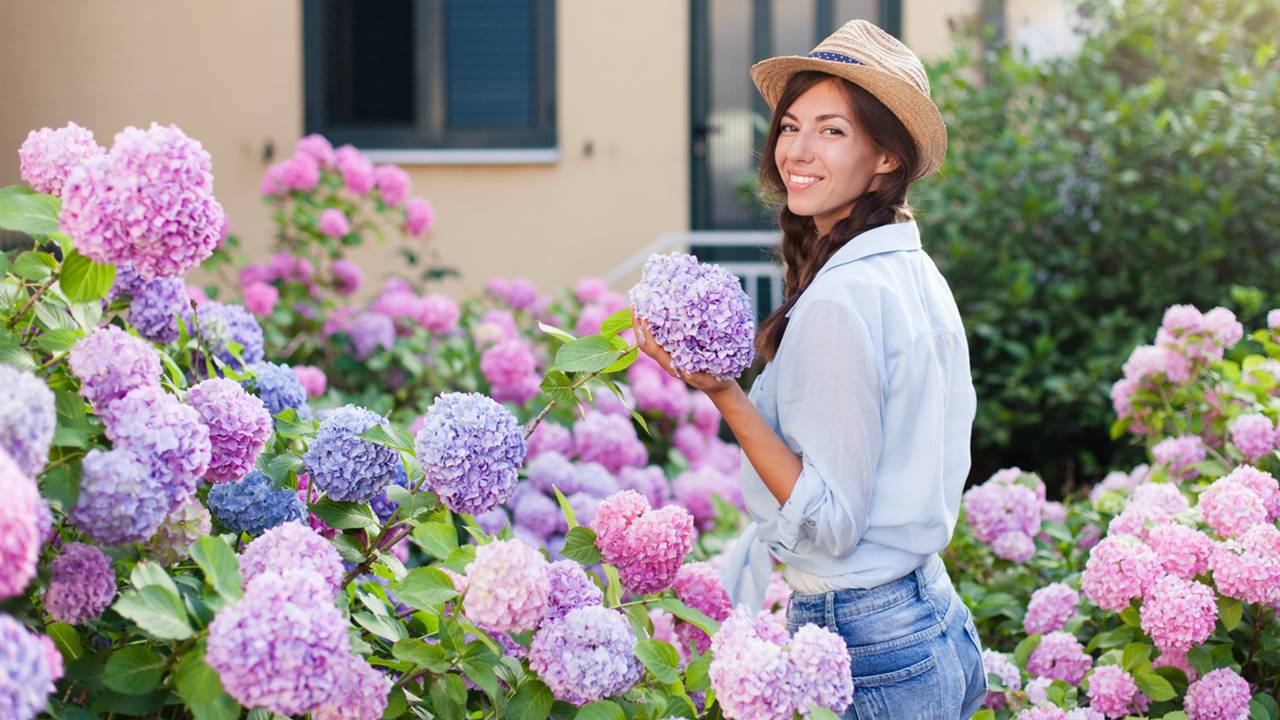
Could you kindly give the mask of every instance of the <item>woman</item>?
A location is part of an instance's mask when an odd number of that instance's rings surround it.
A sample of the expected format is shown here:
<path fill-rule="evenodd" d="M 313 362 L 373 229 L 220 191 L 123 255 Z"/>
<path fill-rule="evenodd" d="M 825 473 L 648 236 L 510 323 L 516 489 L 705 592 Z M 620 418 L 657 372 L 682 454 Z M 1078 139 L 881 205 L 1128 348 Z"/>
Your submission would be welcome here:
<path fill-rule="evenodd" d="M 746 396 L 737 383 L 702 374 L 680 376 L 713 399 L 744 452 L 743 496 L 753 522 L 723 563 L 724 582 L 736 601 L 760 607 L 773 556 L 782 561 L 793 593 L 787 615 L 792 630 L 809 621 L 839 632 L 850 648 L 855 694 L 846 718 L 963 718 L 976 712 L 987 691 L 980 646 L 970 613 L 957 594 L 938 555 L 952 535 L 970 462 L 969 446 L 975 403 L 963 326 L 949 287 L 922 246 L 907 200 L 908 185 L 942 165 L 947 136 L 919 59 L 904 45 L 871 23 L 855 19 L 804 57 L 775 57 L 753 65 L 752 78 L 774 112 L 760 173 L 763 186 L 787 198 L 780 215 L 787 301 L 762 323 L 756 349 L 769 361 Z M 643 350 L 671 373 L 669 357 L 641 325 L 636 332 Z"/>

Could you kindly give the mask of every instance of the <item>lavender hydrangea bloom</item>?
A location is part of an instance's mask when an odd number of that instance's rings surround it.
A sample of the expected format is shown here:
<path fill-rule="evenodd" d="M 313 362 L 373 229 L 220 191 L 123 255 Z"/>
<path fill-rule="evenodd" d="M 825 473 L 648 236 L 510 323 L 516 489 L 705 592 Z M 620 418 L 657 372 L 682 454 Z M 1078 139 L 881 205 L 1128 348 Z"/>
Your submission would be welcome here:
<path fill-rule="evenodd" d="M 128 321 L 144 338 L 160 344 L 173 342 L 180 337 L 178 318 L 188 325 L 191 321 L 191 304 L 184 281 L 177 277 L 159 277 L 149 280 L 139 277 L 137 283 L 126 292 L 132 297 L 129 308 Z"/>
<path fill-rule="evenodd" d="M 353 655 L 347 658 L 337 673 L 339 686 L 333 700 L 311 712 L 311 720 L 379 720 L 385 712 L 392 683 L 385 673 L 375 668 L 362 658 Z"/>
<path fill-rule="evenodd" d="M 655 341 L 670 353 L 673 367 L 686 372 L 706 372 L 722 379 L 737 377 L 749 366 L 753 358 L 754 314 L 748 297 L 733 274 L 718 265 L 701 263 L 693 256 L 681 253 L 651 255 L 644 265 L 641 282 L 630 290 L 629 296 L 638 317 L 646 321 Z"/>
<path fill-rule="evenodd" d="M 262 472 L 253 470 L 237 482 L 224 483 L 215 485 L 210 489 L 207 500 L 210 511 L 222 526 L 236 533 L 247 533 L 256 536 L 269 529 L 291 521 L 300 521 L 306 517 L 306 509 L 293 490 L 285 487 L 278 487 Z"/>
<path fill-rule="evenodd" d="M 56 424 L 54 396 L 46 384 L 31 372 L 0 364 L 0 386 L 6 390 L 0 395 L 0 448 L 7 452 L 25 475 L 35 477 L 46 463 Z"/>
<path fill-rule="evenodd" d="M 524 493 L 513 503 L 513 513 L 516 526 L 531 533 L 540 540 L 544 541 L 556 532 L 562 520 L 562 514 L 558 502 L 536 491 Z"/>
<path fill-rule="evenodd" d="M 851 673 L 851 660 L 846 644 L 838 634 L 814 624 L 806 624 L 795 632 L 791 641 L 790 661 L 793 680 L 803 691 L 801 708 L 806 708 L 811 704 L 841 712 L 851 703 L 854 690 Z"/>
<path fill-rule="evenodd" d="M 262 329 L 253 315 L 241 306 L 214 302 L 207 302 L 200 305 L 196 312 L 197 335 L 202 343 L 222 362 L 236 369 L 261 361 L 264 356 L 264 342 Z M 243 362 L 237 361 L 230 348 L 232 342 L 241 344 L 240 357 Z"/>
<path fill-rule="evenodd" d="M 379 349 L 389 350 L 395 343 L 395 327 L 394 322 L 391 318 L 379 313 L 368 311 L 357 314 L 353 319 L 348 330 L 348 334 L 354 347 L 356 358 L 362 360 L 366 359 Z"/>
<path fill-rule="evenodd" d="M 90 158 L 105 155 L 105 150 L 97 145 L 93 132 L 72 122 L 57 130 L 46 127 L 36 130 L 31 130 L 19 149 L 20 175 L 35 191 L 57 196 L 61 194 L 68 177 L 77 166 Z"/>
<path fill-rule="evenodd" d="M 52 578 L 44 597 L 44 607 L 55 620 L 73 625 L 79 625 L 99 617 L 110 604 L 116 593 L 116 577 L 109 558 L 95 547 L 74 541 L 63 547 L 59 555 L 51 564 Z"/>
<path fill-rule="evenodd" d="M 625 466 L 644 466 L 648 460 L 647 451 L 638 436 L 630 418 L 618 415 L 611 415 L 599 412 L 590 412 L 573 426 L 573 442 L 580 460 L 599 463 L 612 473 L 617 473 Z"/>
<path fill-rule="evenodd" d="M 581 491 L 575 466 L 561 452 L 549 450 L 534 457 L 527 463 L 527 473 L 530 487 L 548 495 L 553 494 L 553 488 L 557 488 L 566 495 Z"/>
<path fill-rule="evenodd" d="M 548 686 L 557 699 L 581 705 L 624 693 L 640 679 L 643 668 L 634 653 L 636 639 L 626 618 L 616 611 L 593 605 L 572 610 L 561 619 L 545 623 L 534 637 L 529 653 L 530 666 Z"/>
<path fill-rule="evenodd" d="M 170 491 L 164 474 L 156 472 L 147 460 L 127 447 L 119 447 L 109 451 L 91 449 L 83 459 L 83 473 L 78 500 L 69 515 L 70 522 L 95 541 L 107 546 L 144 541 L 151 537 L 163 522 L 170 508 Z"/>
<path fill-rule="evenodd" d="M 89 157 L 71 172 L 63 189 L 60 225 L 79 252 L 100 263 L 132 263 L 145 278 L 182 275 L 208 258 L 219 242 L 226 214 L 214 197 L 210 155 L 175 126 L 163 127 L 153 123 L 146 131 L 129 126 L 115 136 L 115 143 L 108 154 Z"/>
<path fill-rule="evenodd" d="M 458 513 L 473 514 L 483 512 L 508 500 L 514 492 L 519 468 L 525 459 L 526 445 L 522 428 L 512 413 L 491 398 L 475 393 L 446 393 L 437 397 L 429 409 L 415 440 L 416 454 L 425 472 L 427 484 L 446 506 Z"/>
<path fill-rule="evenodd" d="M 225 691 L 244 707 L 262 707 L 284 715 L 297 715 L 314 710 L 333 699 L 340 686 L 338 674 L 350 654 L 347 620 L 333 602 L 331 589 L 323 577 L 314 571 L 303 569 L 259 574 L 247 586 L 243 598 L 221 611 L 210 624 L 205 660 L 218 673 Z"/>
<path fill-rule="evenodd" d="M 549 589 L 548 602 L 544 622 L 559 620 L 571 611 L 583 607 L 602 604 L 604 592 L 592 581 L 579 563 L 568 560 L 560 560 L 549 564 Z"/>
<path fill-rule="evenodd" d="M 106 434 L 118 447 L 123 446 L 132 450 L 150 464 L 154 472 L 164 478 L 168 504 L 162 508 L 162 516 L 174 509 L 193 493 L 197 482 L 207 471 L 211 455 L 209 432 L 196 410 L 179 402 L 172 396 L 153 386 L 136 389 L 112 405 L 113 420 L 107 423 Z"/>
<path fill-rule="evenodd" d="M 262 401 L 244 391 L 238 383 L 224 378 L 211 378 L 191 387 L 187 396 L 187 403 L 197 411 L 209 430 L 211 457 L 206 477 L 212 484 L 238 480 L 252 469 L 271 434 L 272 422 Z"/>
<path fill-rule="evenodd" d="M 0 600 L 20 594 L 36 574 L 41 541 L 38 510 L 40 497 L 35 483 L 23 474 L 16 464 L 4 450 L 0 448 L 0 498 L 5 499 L 0 504 Z"/>
<path fill-rule="evenodd" d="M 401 467 L 400 455 L 393 449 L 361 439 L 360 434 L 377 425 L 388 425 L 386 419 L 366 409 L 353 405 L 347 405 L 330 413 L 321 423 L 315 437 L 303 458 L 303 463 L 313 483 L 334 500 L 365 502 L 376 496 L 396 477 L 397 468 Z"/>
<path fill-rule="evenodd" d="M 110 422 L 109 406 L 136 388 L 158 387 L 161 370 L 159 357 L 150 345 L 114 326 L 104 326 L 80 339 L 68 355 L 68 365 L 81 383 L 80 393 L 93 407 L 95 412 L 106 421 Z"/>
<path fill-rule="evenodd" d="M 0 614 L 0 705 L 8 714 L 4 717 L 16 720 L 30 720 L 46 709 L 46 697 L 54 690 L 55 677 L 46 654 L 46 648 L 42 638 L 30 632 L 17 620 L 7 615 Z"/>
<path fill-rule="evenodd" d="M 617 478 L 620 490 L 633 490 L 646 498 L 652 507 L 661 507 L 669 501 L 671 492 L 669 483 L 661 467 L 652 465 L 641 468 L 631 467 L 623 468 L 618 474 Z"/>
<path fill-rule="evenodd" d="M 620 488 L 618 481 L 603 465 L 595 462 L 582 462 L 575 465 L 575 472 L 581 491 L 599 499 L 605 498 L 617 492 Z"/>
<path fill-rule="evenodd" d="M 270 529 L 248 544 L 239 557 L 239 566 L 246 586 L 263 573 L 282 573 L 288 570 L 304 568 L 320 575 L 330 589 L 330 598 L 340 587 L 344 572 L 344 566 L 336 547 L 309 527 L 296 520 Z"/>
<path fill-rule="evenodd" d="M 250 390 L 260 397 L 272 418 L 290 407 L 301 412 L 307 401 L 307 391 L 290 366 L 263 361 L 254 363 L 249 368 L 254 377 L 246 382 Z"/>

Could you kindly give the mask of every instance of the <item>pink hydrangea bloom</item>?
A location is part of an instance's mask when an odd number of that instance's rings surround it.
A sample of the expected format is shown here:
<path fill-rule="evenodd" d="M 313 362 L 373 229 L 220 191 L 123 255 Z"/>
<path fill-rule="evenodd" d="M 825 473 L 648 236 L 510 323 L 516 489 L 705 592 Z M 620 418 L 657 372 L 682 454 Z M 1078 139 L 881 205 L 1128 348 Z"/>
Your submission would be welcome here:
<path fill-rule="evenodd" d="M 1088 692 L 1090 706 L 1100 711 L 1109 718 L 1118 718 L 1127 715 L 1138 690 L 1134 678 L 1122 668 L 1112 665 L 1097 667 L 1091 675 Z"/>
<path fill-rule="evenodd" d="M 1089 495 L 1090 501 L 1096 505 L 1106 493 L 1113 491 L 1122 492 L 1126 495 L 1139 485 L 1148 482 L 1149 470 L 1146 465 L 1141 465 L 1129 473 L 1118 471 L 1109 472 L 1102 480 L 1091 488 Z"/>
<path fill-rule="evenodd" d="M 672 489 L 675 500 L 692 514 L 699 529 L 705 531 L 714 526 L 716 517 L 716 508 L 712 498 L 718 497 L 737 506 L 741 501 L 741 488 L 736 478 L 727 475 L 714 467 L 706 466 L 679 473 L 672 481 Z"/>
<path fill-rule="evenodd" d="M 464 601 L 464 612 L 468 618 L 488 629 L 501 632 L 523 632 L 535 629 L 546 611 L 549 591 L 549 565 L 540 553 L 517 539 L 482 544 L 477 547 L 475 560 L 465 567 L 468 586 Z"/>
<path fill-rule="evenodd" d="M 991 543 L 1006 532 L 1017 531 L 1030 537 L 1039 532 L 1041 517 L 1041 500 L 1033 490 L 1024 486 L 989 481 L 965 491 L 963 498 L 965 512 L 978 540 L 985 543 Z"/>
<path fill-rule="evenodd" d="M 1075 614 L 1079 600 L 1079 595 L 1076 590 L 1062 583 L 1054 583 L 1033 592 L 1024 619 L 1024 628 L 1028 634 L 1043 634 L 1062 629 Z"/>
<path fill-rule="evenodd" d="M 393 164 L 384 164 L 376 167 L 374 173 L 375 182 L 384 203 L 390 207 L 397 207 L 403 203 L 411 187 L 411 178 L 402 168 Z"/>
<path fill-rule="evenodd" d="M 20 171 L 21 177 L 37 192 L 58 196 L 74 168 L 89 158 L 104 155 L 106 150 L 98 146 L 91 131 L 70 121 L 66 126 L 55 130 L 45 127 L 38 130 L 31 130 L 19 149 Z"/>
<path fill-rule="evenodd" d="M 645 498 L 635 491 L 625 490 L 614 494 L 600 503 L 591 526 L 597 536 L 597 547 L 601 550 L 604 561 L 618 568 L 621 580 L 630 591 L 642 594 L 658 592 L 670 586 L 693 542 L 695 535 L 692 516 L 680 506 L 669 506 L 653 510 Z"/>
<path fill-rule="evenodd" d="M 322 135 L 314 133 L 299 139 L 295 147 L 295 155 L 306 155 L 319 165 L 326 167 L 333 167 L 336 159 L 334 149 L 329 141 Z"/>
<path fill-rule="evenodd" d="M 429 230 L 434 221 L 434 210 L 427 199 L 419 197 L 409 199 L 405 206 L 405 230 L 411 237 L 421 237 Z"/>
<path fill-rule="evenodd" d="M 373 189 L 375 181 L 373 163 L 366 155 L 354 147 L 348 144 L 340 147 L 335 151 L 335 162 L 338 170 L 342 176 L 345 187 L 357 195 L 365 195 Z"/>
<path fill-rule="evenodd" d="M 1041 677 L 1061 680 L 1070 684 L 1078 684 L 1092 666 L 1092 660 L 1077 639 L 1069 633 L 1056 631 L 1045 635 L 1029 656 L 1027 662 L 1027 671 Z"/>
<path fill-rule="evenodd" d="M 1207 673 L 1188 687 L 1184 700 L 1184 709 L 1190 720 L 1246 720 L 1250 715 L 1249 705 L 1252 694 L 1249 683 L 1231 668 L 1218 668 Z"/>
<path fill-rule="evenodd" d="M 996 675 L 1006 690 L 989 690 L 983 703 L 983 707 L 994 709 L 999 709 L 1005 707 L 1007 703 L 1007 691 L 1016 691 L 1021 689 L 1021 677 L 1019 669 L 1005 654 L 984 648 L 982 654 L 984 669 L 987 675 Z"/>
<path fill-rule="evenodd" d="M 602 298 L 607 291 L 607 285 L 602 279 L 594 277 L 583 277 L 578 281 L 575 291 L 575 295 L 579 303 L 584 304 L 594 302 Z"/>
<path fill-rule="evenodd" d="M 315 366 L 307 365 L 296 365 L 291 368 L 295 375 L 306 391 L 309 397 L 319 397 L 325 394 L 327 387 L 327 378 L 323 370 Z"/>
<path fill-rule="evenodd" d="M 1142 596 L 1161 573 L 1159 557 L 1148 547 L 1128 536 L 1108 536 L 1092 548 L 1082 578 L 1081 589 L 1098 606 L 1114 612 L 1121 612 L 1133 598 Z"/>
<path fill-rule="evenodd" d="M 210 482 L 236 482 L 252 469 L 272 433 L 272 418 L 262 400 L 244 390 L 240 383 L 224 378 L 210 378 L 191 387 L 187 395 L 187 404 L 195 409 L 208 429 L 211 454 L 205 477 Z"/>
<path fill-rule="evenodd" d="M 1156 554 L 1164 571 L 1186 580 L 1191 579 L 1207 570 L 1214 546 L 1212 539 L 1197 529 L 1174 523 L 1167 523 L 1151 529 L 1146 539 L 1147 544 Z"/>
<path fill-rule="evenodd" d="M 602 304 L 592 303 L 583 307 L 574 326 L 574 334 L 580 337 L 599 333 L 603 322 L 609 314 Z"/>
<path fill-rule="evenodd" d="M 333 699 L 310 713 L 312 720 L 380 720 L 385 712 L 392 683 L 384 672 L 375 668 L 359 656 L 351 655 L 339 663 L 336 673 L 337 688 Z"/>
<path fill-rule="evenodd" d="M 350 224 L 345 214 L 337 208 L 329 208 L 322 211 L 317 221 L 317 228 L 320 233 L 331 238 L 340 238 L 350 233 Z"/>
<path fill-rule="evenodd" d="M 647 464 L 648 456 L 647 451 L 638 436 L 630 418 L 596 412 L 590 412 L 575 424 L 573 430 L 573 442 L 579 458 L 584 461 L 598 462 L 615 474 L 624 467 L 631 466 L 639 467 Z"/>
<path fill-rule="evenodd" d="M 1205 459 L 1207 455 L 1207 450 L 1201 438 L 1196 435 L 1185 435 L 1181 436 L 1166 438 L 1152 448 L 1152 456 L 1157 463 L 1168 465 L 1170 477 L 1174 479 L 1186 479 L 1193 478 L 1198 474 L 1194 467 L 1195 464 Z"/>
<path fill-rule="evenodd" d="M 269 529 L 249 543 L 239 556 L 239 565 L 244 585 L 248 586 L 254 578 L 265 573 L 281 573 L 302 568 L 313 572 L 323 579 L 330 592 L 330 599 L 340 589 L 344 571 L 342 560 L 335 546 L 310 528 L 296 522 L 286 522 Z"/>
<path fill-rule="evenodd" d="M 0 497 L 4 497 L 4 502 L 0 502 L 0 600 L 21 594 L 36 573 L 41 543 L 38 508 L 40 496 L 35 483 L 25 475 L 7 452 L 0 448 Z"/>
<path fill-rule="evenodd" d="M 1231 539 L 1217 545 L 1211 558 L 1210 563 L 1216 587 L 1221 594 L 1251 603 L 1274 603 L 1280 600 L 1280 531 L 1274 525 L 1258 524 L 1248 529 L 1237 539 Z"/>
<path fill-rule="evenodd" d="M 1159 656 L 1152 661 L 1152 668 L 1167 667 L 1173 667 L 1182 670 L 1189 681 L 1194 681 L 1197 677 L 1196 671 L 1185 654 L 1171 653 L 1162 652 Z"/>
<path fill-rule="evenodd" d="M 1151 529 L 1172 521 L 1170 514 L 1162 508 L 1152 505 L 1138 505 L 1126 509 L 1112 520 L 1108 527 L 1108 536 L 1128 535 L 1145 541 Z"/>
<path fill-rule="evenodd" d="M 1197 506 L 1204 521 L 1221 537 L 1231 537 L 1266 519 L 1267 512 L 1262 500 L 1240 478 L 1229 475 L 1218 479 L 1200 494 Z"/>
<path fill-rule="evenodd" d="M 1169 515 L 1175 515 L 1185 512 L 1190 509 L 1190 503 L 1175 484 L 1168 483 L 1146 483 L 1135 488 L 1126 503 L 1126 508 L 1145 507 L 1157 508 Z"/>
<path fill-rule="evenodd" d="M 993 553 L 998 557 L 1016 563 L 1024 563 L 1030 560 L 1035 554 L 1035 545 L 1033 539 L 1025 533 L 1018 531 L 1010 531 L 1002 534 L 995 539 L 991 545 Z"/>
<path fill-rule="evenodd" d="M 1229 348 L 1236 344 L 1243 336 L 1243 327 L 1232 311 L 1223 307 L 1216 307 L 1204 314 L 1204 329 L 1210 333 L 1214 341 L 1222 348 Z"/>
<path fill-rule="evenodd" d="M 1065 720 L 1066 716 L 1063 710 L 1054 705 L 1038 705 L 1031 708 L 1024 709 L 1016 716 L 1016 720 Z"/>
<path fill-rule="evenodd" d="M 705 614 L 718 623 L 728 617 L 733 607 L 731 599 L 722 584 L 715 568 L 707 562 L 695 562 L 681 566 L 672 585 L 677 597 L 688 606 Z M 699 627 L 686 623 L 681 623 L 677 629 L 684 644 L 694 644 L 700 653 L 705 653 L 710 646 L 710 638 Z"/>
<path fill-rule="evenodd" d="M 1273 522 L 1280 518 L 1280 486 L 1277 482 L 1276 478 L 1269 473 L 1249 465 L 1242 465 L 1237 467 L 1225 477 L 1241 482 L 1262 500 L 1262 504 L 1266 513 L 1264 522 Z"/>
<path fill-rule="evenodd" d="M 1161 652 L 1183 654 L 1205 641 L 1212 632 L 1217 618 L 1216 598 L 1212 589 L 1198 582 L 1183 579 L 1173 575 L 1166 575 L 1155 582 L 1145 596 L 1140 612 L 1141 627 L 1152 639 Z"/>
<path fill-rule="evenodd" d="M 1272 452 L 1275 447 L 1277 439 L 1276 428 L 1266 416 L 1258 413 L 1239 415 L 1229 424 L 1228 429 L 1231 440 L 1247 461 L 1254 462 Z"/>
<path fill-rule="evenodd" d="M 271 315 L 279 299 L 279 293 L 276 287 L 266 283 L 257 282 L 247 285 L 244 292 L 244 307 L 254 314 L 260 316 Z"/>
<path fill-rule="evenodd" d="M 433 293 L 420 298 L 415 309 L 415 320 L 424 328 L 430 332 L 438 334 L 448 333 L 456 327 L 461 314 L 460 309 L 457 302 L 448 296 L 437 293 Z"/>
<path fill-rule="evenodd" d="M 349 296 L 358 291 L 362 284 L 363 274 L 357 264 L 345 259 L 333 260 L 330 266 L 330 271 L 335 292 L 344 296 Z"/>
<path fill-rule="evenodd" d="M 540 378 L 537 374 L 537 361 L 530 347 L 522 339 L 511 339 L 491 346 L 482 353 L 480 364 L 481 371 L 491 386 L 491 395 L 500 402 L 510 402 L 522 404 L 538 394 Z"/>
<path fill-rule="evenodd" d="M 1273 309 L 1268 311 L 1267 318 L 1267 327 L 1270 329 L 1280 328 L 1280 309 Z"/>

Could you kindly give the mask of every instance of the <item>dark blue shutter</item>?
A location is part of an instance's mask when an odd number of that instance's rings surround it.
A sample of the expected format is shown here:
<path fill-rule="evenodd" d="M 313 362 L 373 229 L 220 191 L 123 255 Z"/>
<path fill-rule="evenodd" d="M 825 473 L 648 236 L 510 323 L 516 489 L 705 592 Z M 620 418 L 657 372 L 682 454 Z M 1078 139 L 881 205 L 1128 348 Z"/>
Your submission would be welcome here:
<path fill-rule="evenodd" d="M 329 62 L 328 103 L 331 122 L 347 125 L 412 125 L 415 121 L 415 89 L 414 3 L 410 0 L 379 0 L 375 2 L 351 0 L 333 0 L 329 17 Z"/>
<path fill-rule="evenodd" d="M 447 126 L 453 129 L 500 127 L 528 128 L 534 124 L 534 27 L 533 0 L 445 0 L 445 86 Z"/>

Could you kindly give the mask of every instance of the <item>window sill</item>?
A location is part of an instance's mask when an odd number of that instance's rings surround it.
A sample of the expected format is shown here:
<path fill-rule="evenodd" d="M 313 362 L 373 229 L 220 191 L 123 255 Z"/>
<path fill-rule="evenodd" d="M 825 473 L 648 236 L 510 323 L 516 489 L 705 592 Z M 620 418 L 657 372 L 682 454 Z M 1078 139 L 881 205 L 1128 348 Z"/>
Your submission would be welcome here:
<path fill-rule="evenodd" d="M 400 165 L 548 165 L 558 163 L 561 157 L 559 147 L 545 148 L 477 149 L 372 149 L 363 151 L 372 161 L 394 163 Z"/>

